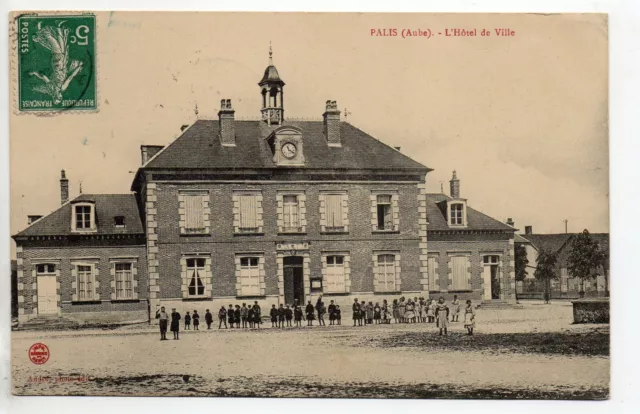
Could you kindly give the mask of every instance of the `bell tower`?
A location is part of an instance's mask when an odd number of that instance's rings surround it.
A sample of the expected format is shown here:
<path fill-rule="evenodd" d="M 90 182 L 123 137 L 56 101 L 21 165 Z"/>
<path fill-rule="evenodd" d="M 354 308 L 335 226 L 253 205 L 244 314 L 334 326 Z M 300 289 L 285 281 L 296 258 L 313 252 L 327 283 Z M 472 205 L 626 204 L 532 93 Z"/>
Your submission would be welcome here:
<path fill-rule="evenodd" d="M 281 79 L 276 68 L 273 64 L 272 49 L 270 44 L 269 49 L 269 65 L 265 70 L 263 78 L 258 84 L 261 88 L 262 102 L 262 107 L 261 112 L 263 121 L 270 125 L 281 125 L 284 119 L 284 112 L 283 89 L 285 84 Z"/>

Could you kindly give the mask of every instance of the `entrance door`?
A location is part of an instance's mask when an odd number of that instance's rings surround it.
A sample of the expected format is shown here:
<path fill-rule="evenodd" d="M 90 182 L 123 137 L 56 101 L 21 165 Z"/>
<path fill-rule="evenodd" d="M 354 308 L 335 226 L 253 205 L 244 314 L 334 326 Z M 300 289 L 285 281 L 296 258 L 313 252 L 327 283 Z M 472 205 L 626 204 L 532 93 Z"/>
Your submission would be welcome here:
<path fill-rule="evenodd" d="M 38 314 L 58 314 L 57 297 L 57 289 L 56 276 L 37 276 Z"/>
<path fill-rule="evenodd" d="M 300 305 L 304 305 L 304 291 L 303 268 L 303 258 L 298 256 L 292 256 L 283 258 L 284 278 L 284 288 L 285 304 L 292 304 L 296 302 Z"/>
<path fill-rule="evenodd" d="M 483 295 L 483 299 L 486 300 L 499 299 L 500 297 L 499 265 L 499 255 L 486 255 L 483 258 L 484 269 L 483 267 L 483 284 L 484 288 Z"/>

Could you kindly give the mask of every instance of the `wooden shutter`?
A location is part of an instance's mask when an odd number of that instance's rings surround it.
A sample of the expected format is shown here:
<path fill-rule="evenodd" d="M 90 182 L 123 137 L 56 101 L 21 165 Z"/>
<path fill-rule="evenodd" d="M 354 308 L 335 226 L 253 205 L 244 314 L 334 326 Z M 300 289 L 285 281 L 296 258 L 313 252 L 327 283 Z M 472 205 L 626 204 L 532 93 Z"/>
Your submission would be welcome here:
<path fill-rule="evenodd" d="M 467 256 L 454 256 L 451 258 L 452 262 L 452 270 L 453 274 L 452 281 L 452 290 L 467 290 L 469 287 L 468 282 L 468 270 L 469 264 Z"/>
<path fill-rule="evenodd" d="M 298 200 L 296 195 L 285 195 L 283 198 L 283 203 L 284 227 L 289 229 L 293 228 L 297 228 L 299 226 L 298 213 Z"/>
<path fill-rule="evenodd" d="M 204 222 L 203 195 L 185 195 L 186 219 L 186 230 L 201 230 L 205 229 Z"/>
<path fill-rule="evenodd" d="M 326 211 L 326 215 L 327 227 L 343 227 L 342 212 L 342 194 L 327 194 L 325 197 Z"/>
<path fill-rule="evenodd" d="M 437 275 L 436 274 L 436 259 L 438 259 L 434 256 L 430 256 L 429 258 L 428 256 L 428 270 L 429 286 L 429 290 L 434 291 L 440 290 L 436 284 Z"/>
<path fill-rule="evenodd" d="M 257 229 L 257 197 L 254 195 L 242 195 L 239 197 L 240 211 L 240 229 Z"/>
<path fill-rule="evenodd" d="M 327 273 L 327 284 L 326 288 L 327 292 L 338 293 L 345 293 L 345 284 L 344 263 L 344 259 L 342 264 L 337 264 L 338 256 L 334 256 L 333 264 L 327 264 L 326 275 Z"/>

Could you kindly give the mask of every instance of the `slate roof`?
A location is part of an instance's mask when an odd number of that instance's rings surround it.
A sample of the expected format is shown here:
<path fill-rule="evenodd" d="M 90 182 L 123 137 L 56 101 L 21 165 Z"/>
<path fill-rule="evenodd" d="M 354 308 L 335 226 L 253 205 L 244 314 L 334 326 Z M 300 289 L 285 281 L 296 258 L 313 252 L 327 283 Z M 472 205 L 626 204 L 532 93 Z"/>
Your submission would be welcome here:
<path fill-rule="evenodd" d="M 276 128 L 270 128 L 262 121 L 235 120 L 236 147 L 223 147 L 218 137 L 219 125 L 218 120 L 198 120 L 178 138 L 148 162 L 142 169 L 271 169 L 276 167 L 271 150 L 265 138 Z M 283 124 L 300 128 L 303 132 L 303 151 L 306 164 L 299 169 L 394 170 L 410 170 L 417 173 L 426 174 L 430 169 L 346 122 L 340 122 L 342 147 L 328 147 L 322 121 L 287 121 Z"/>
<path fill-rule="evenodd" d="M 275 66 L 273 65 L 269 65 L 265 70 L 262 80 L 258 84 L 261 85 L 266 82 L 275 82 L 284 84 L 284 83 L 281 79 Z"/>
<path fill-rule="evenodd" d="M 95 202 L 97 232 L 90 234 L 145 234 L 134 194 L 82 194 L 48 215 L 40 219 L 13 237 L 36 236 L 62 236 L 74 234 L 71 230 L 71 207 L 74 202 L 85 201 Z M 125 216 L 125 228 L 116 228 L 114 221 L 115 216 Z"/>
<path fill-rule="evenodd" d="M 427 194 L 427 209 L 428 231 L 447 230 L 457 230 L 458 228 L 454 227 L 449 227 L 445 213 L 438 207 L 437 203 L 447 200 L 452 200 L 448 195 L 439 194 Z M 504 231 L 515 231 L 514 228 L 470 207 L 467 204 L 467 227 L 459 228 L 460 230 L 481 230 Z"/>
<path fill-rule="evenodd" d="M 572 238 L 578 234 L 572 233 L 562 233 L 560 234 L 525 234 L 526 239 L 530 241 L 534 247 L 539 250 L 543 249 L 548 251 L 557 252 L 570 244 Z M 605 250 L 609 250 L 609 234 L 605 233 L 591 233 L 590 236 L 599 243 L 601 249 Z"/>
<path fill-rule="evenodd" d="M 531 243 L 530 241 L 521 235 L 516 233 L 514 236 L 514 242 L 517 243 Z"/>

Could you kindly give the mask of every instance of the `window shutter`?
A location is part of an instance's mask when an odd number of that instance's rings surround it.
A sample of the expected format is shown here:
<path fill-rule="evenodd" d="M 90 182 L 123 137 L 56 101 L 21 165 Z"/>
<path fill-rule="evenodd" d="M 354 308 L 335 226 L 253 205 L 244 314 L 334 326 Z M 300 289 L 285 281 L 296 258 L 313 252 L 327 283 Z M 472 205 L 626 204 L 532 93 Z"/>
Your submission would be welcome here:
<path fill-rule="evenodd" d="M 203 196 L 201 195 L 189 195 L 185 196 L 186 218 L 186 228 L 189 230 L 199 230 L 205 228 L 204 223 Z"/>
<path fill-rule="evenodd" d="M 439 289 L 436 284 L 437 275 L 436 274 L 436 257 L 428 257 L 428 268 L 429 286 L 429 290 L 434 291 L 440 290 Z"/>
<path fill-rule="evenodd" d="M 469 288 L 468 283 L 468 257 L 464 256 L 452 256 L 452 269 L 453 275 L 452 279 L 453 285 L 453 290 L 466 290 Z"/>
<path fill-rule="evenodd" d="M 342 207 L 342 195 L 338 194 L 328 194 L 325 196 L 326 208 L 326 219 L 328 227 L 343 227 L 343 222 L 342 218 L 343 214 Z"/>
<path fill-rule="evenodd" d="M 254 195 L 243 195 L 239 197 L 240 205 L 240 228 L 245 229 L 252 229 L 257 228 L 257 197 Z"/>

